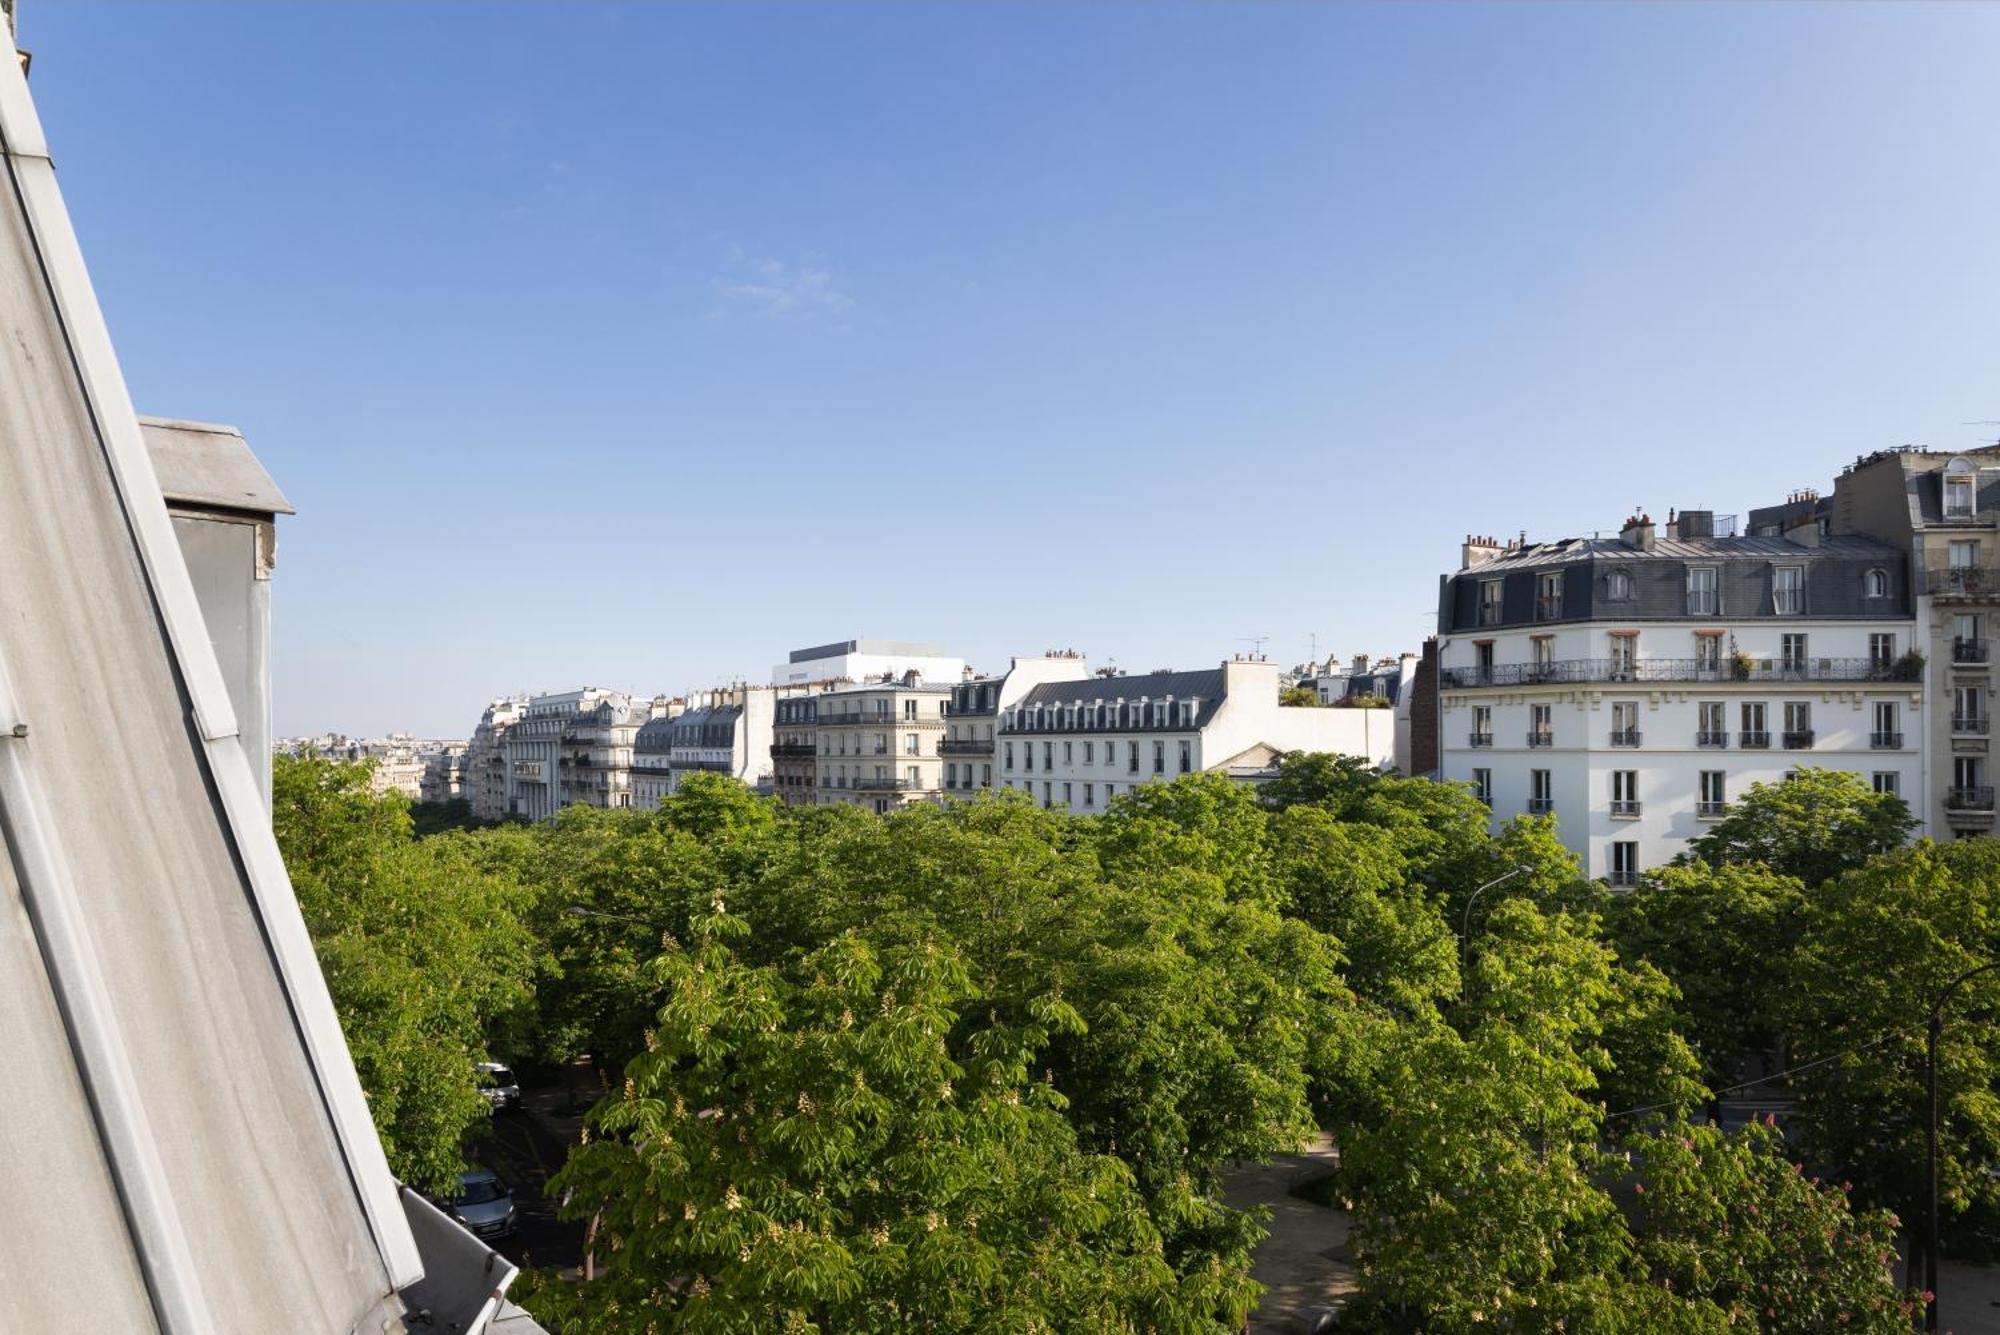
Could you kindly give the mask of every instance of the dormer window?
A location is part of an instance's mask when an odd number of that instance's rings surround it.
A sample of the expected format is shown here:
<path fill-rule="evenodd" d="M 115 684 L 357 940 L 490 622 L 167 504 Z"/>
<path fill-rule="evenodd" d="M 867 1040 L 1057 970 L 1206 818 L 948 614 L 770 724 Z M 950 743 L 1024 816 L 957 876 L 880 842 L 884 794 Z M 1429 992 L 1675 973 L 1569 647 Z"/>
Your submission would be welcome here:
<path fill-rule="evenodd" d="M 1888 574 L 1884 569 L 1872 568 L 1865 574 L 1864 585 L 1865 596 L 1870 599 L 1881 599 L 1889 596 Z"/>
<path fill-rule="evenodd" d="M 1944 477 L 1944 515 L 1945 519 L 1966 520 L 1974 518 L 1976 513 L 1976 478 L 1970 461 L 1957 457 L 1947 465 Z"/>
<path fill-rule="evenodd" d="M 1493 626 L 1501 624 L 1503 603 L 1503 585 L 1501 580 L 1495 579 L 1481 582 L 1479 586 L 1479 598 L 1478 621 L 1481 626 Z"/>
<path fill-rule="evenodd" d="M 1623 570 L 1614 570 L 1608 574 L 1606 582 L 1606 600 L 1617 602 L 1631 600 L 1633 593 L 1633 584 L 1630 572 Z"/>

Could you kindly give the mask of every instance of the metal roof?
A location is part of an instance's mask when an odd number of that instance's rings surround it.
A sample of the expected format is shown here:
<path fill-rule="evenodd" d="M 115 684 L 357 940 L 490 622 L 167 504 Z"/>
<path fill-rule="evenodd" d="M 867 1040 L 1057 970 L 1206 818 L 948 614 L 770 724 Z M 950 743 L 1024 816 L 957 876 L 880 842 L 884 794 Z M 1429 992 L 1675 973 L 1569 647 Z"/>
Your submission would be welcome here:
<path fill-rule="evenodd" d="M 1873 538 L 1857 535 L 1833 535 L 1822 538 L 1817 546 L 1805 546 L 1777 536 L 1700 539 L 1658 538 L 1650 551 L 1631 547 L 1618 538 L 1573 538 L 1535 544 L 1502 554 L 1458 573 L 1471 576 L 1535 566 L 1567 564 L 1585 559 L 1617 563 L 1652 560 L 1694 561 L 1740 559 L 1812 560 L 1818 557 L 1855 556 L 1892 558 L 1901 554 L 1898 548 Z"/>
<path fill-rule="evenodd" d="M 235 427 L 151 417 L 139 417 L 141 435 L 167 501 L 271 515 L 296 513 Z"/>

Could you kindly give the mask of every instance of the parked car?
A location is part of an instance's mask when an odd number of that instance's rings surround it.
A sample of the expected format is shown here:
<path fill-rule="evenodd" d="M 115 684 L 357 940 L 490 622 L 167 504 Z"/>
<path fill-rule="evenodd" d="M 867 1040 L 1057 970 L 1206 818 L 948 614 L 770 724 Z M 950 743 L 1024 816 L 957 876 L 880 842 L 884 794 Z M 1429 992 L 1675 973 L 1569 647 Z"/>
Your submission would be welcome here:
<path fill-rule="evenodd" d="M 509 1187 L 491 1170 L 475 1168 L 459 1174 L 456 1193 L 440 1205 L 471 1232 L 485 1240 L 513 1234 L 516 1226 L 517 1211 Z"/>
<path fill-rule="evenodd" d="M 479 1091 L 496 1112 L 519 1109 L 521 1102 L 521 1092 L 516 1076 L 507 1066 L 492 1062 L 481 1062 L 476 1065 Z"/>

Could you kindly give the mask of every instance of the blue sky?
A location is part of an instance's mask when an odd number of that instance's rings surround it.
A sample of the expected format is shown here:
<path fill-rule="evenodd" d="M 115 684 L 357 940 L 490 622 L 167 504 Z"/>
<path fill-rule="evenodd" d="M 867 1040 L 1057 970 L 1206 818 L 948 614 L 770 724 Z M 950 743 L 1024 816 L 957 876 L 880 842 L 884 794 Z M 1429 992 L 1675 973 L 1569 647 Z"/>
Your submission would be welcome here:
<path fill-rule="evenodd" d="M 71 209 L 140 409 L 240 425 L 301 512 L 280 530 L 277 730 L 465 734 L 490 695 L 590 683 L 656 692 L 759 676 L 789 648 L 857 634 L 940 641 L 981 666 L 1061 645 L 1137 670 L 1214 662 L 1264 634 L 1273 658 L 1416 648 L 1465 531 L 1560 536 L 1615 526 L 1633 506 L 1748 509 L 1883 445 L 1971 446 L 1998 433 L 2000 367 L 2000 148 L 1991 89 L 2000 7 L 1075 6 L 103 5 L 26 0 L 21 36 Z"/>

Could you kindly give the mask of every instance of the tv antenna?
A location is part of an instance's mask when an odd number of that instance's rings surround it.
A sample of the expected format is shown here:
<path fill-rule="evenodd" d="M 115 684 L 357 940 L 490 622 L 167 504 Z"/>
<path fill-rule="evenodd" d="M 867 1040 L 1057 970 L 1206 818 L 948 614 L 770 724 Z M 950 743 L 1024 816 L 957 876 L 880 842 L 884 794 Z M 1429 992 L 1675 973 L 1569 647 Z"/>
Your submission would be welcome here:
<path fill-rule="evenodd" d="M 1267 635 L 1255 635 L 1251 636 L 1238 637 L 1243 642 L 1252 643 L 1255 656 L 1261 658 L 1263 654 L 1263 646 L 1271 637 Z"/>

